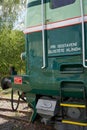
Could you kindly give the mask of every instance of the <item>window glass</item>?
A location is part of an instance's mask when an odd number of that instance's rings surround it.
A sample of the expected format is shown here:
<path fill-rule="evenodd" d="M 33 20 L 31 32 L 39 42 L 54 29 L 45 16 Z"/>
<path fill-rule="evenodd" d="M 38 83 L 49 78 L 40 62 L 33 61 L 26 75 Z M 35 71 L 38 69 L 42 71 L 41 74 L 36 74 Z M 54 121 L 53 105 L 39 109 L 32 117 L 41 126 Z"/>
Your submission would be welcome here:
<path fill-rule="evenodd" d="M 41 0 L 33 0 L 29 1 L 29 3 L 27 4 L 27 8 L 30 7 L 41 5 L 42 1 L 41 3 Z M 48 3 L 50 1 L 48 0 L 43 0 L 43 3 Z"/>
<path fill-rule="evenodd" d="M 51 0 L 51 7 L 52 9 L 64 6 L 74 3 L 76 0 Z"/>

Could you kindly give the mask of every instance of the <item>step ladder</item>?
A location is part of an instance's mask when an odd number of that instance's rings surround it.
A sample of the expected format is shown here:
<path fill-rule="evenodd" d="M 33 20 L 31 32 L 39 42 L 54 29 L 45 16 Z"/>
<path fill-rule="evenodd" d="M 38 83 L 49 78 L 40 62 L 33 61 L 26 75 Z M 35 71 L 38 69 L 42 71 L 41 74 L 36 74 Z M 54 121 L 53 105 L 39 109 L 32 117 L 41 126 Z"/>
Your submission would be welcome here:
<path fill-rule="evenodd" d="M 87 126 L 87 119 L 86 121 L 87 117 L 87 108 L 86 93 L 85 88 L 83 85 L 81 90 L 81 86 L 80 89 L 78 86 L 76 89 L 78 92 L 79 94 L 79 90 L 81 94 L 82 92 L 82 101 L 84 101 L 80 103 L 78 98 L 78 102 L 74 101 L 74 99 L 73 97 L 73 102 L 69 101 L 65 101 L 63 100 L 67 97 L 64 96 L 66 95 L 65 92 L 66 94 L 68 89 L 68 93 L 72 91 L 72 88 L 70 88 L 70 90 L 63 86 L 62 88 L 61 86 L 60 93 L 60 101 L 61 99 L 60 103 L 61 109 L 62 119 L 62 123 L 64 123 L 76 125 L 83 126 Z M 86 117 L 83 121 L 82 119 L 81 121 L 68 118 L 65 117 L 64 112 L 64 108 L 67 108 L 65 107 L 71 108 L 75 108 L 84 109 Z"/>

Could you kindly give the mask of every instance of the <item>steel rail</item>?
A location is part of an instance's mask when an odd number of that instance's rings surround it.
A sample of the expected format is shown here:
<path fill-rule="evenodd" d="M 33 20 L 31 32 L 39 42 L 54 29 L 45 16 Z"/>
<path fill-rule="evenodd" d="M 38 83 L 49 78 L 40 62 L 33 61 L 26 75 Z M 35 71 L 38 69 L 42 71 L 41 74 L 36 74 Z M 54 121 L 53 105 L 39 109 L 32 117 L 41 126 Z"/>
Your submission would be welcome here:
<path fill-rule="evenodd" d="M 14 112 L 12 109 L 2 108 L 0 108 L 0 111 L 5 111 Z M 22 113 L 27 114 L 29 112 L 27 111 L 18 110 L 15 112 Z"/>
<path fill-rule="evenodd" d="M 29 120 L 25 119 L 24 120 L 21 116 L 21 118 L 19 117 L 9 116 L 2 114 L 0 114 L 0 118 L 8 119 L 12 119 L 25 122 L 28 123 L 29 123 Z"/>
<path fill-rule="evenodd" d="M 12 101 L 11 100 L 10 98 L 4 98 L 0 97 L 0 100 Z M 20 99 L 20 103 L 25 103 L 25 101 L 21 100 Z M 16 98 L 15 100 L 14 98 L 14 102 L 17 102 Z"/>

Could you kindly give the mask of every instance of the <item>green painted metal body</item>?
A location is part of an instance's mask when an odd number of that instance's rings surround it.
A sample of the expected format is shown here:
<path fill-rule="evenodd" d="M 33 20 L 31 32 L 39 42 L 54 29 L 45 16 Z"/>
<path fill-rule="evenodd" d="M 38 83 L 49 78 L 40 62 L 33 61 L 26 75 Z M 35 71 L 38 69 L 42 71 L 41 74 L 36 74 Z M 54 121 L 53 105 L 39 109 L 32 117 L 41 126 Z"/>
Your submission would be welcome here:
<path fill-rule="evenodd" d="M 61 7 L 53 9 L 50 8 L 50 1 L 45 0 L 44 5 L 44 17 L 43 21 L 44 25 L 44 33 L 45 37 L 44 37 L 46 48 L 45 47 L 46 53 L 46 61 L 48 65 L 45 69 L 42 69 L 43 63 L 43 59 L 42 32 L 42 19 L 41 6 L 41 2 L 40 2 L 33 0 L 28 0 L 27 3 L 26 24 L 25 34 L 26 38 L 26 45 L 25 49 L 26 53 L 26 75 L 22 76 L 22 81 L 23 81 L 21 85 L 17 84 L 14 84 L 14 77 L 12 77 L 13 85 L 16 89 L 23 91 L 29 94 L 39 95 L 60 96 L 62 91 L 63 96 L 67 97 L 71 97 L 82 98 L 85 89 L 86 95 L 87 97 L 87 68 L 83 67 L 83 61 L 82 54 L 83 56 L 82 47 L 82 30 L 81 15 L 80 0 L 78 0 L 74 1 L 74 3 Z M 87 58 L 87 0 L 83 0 L 84 14 L 85 19 L 84 24 L 85 30 L 85 58 Z M 34 102 L 35 100 L 36 96 L 35 98 L 34 96 Z M 87 65 L 86 61 L 85 64 Z"/>

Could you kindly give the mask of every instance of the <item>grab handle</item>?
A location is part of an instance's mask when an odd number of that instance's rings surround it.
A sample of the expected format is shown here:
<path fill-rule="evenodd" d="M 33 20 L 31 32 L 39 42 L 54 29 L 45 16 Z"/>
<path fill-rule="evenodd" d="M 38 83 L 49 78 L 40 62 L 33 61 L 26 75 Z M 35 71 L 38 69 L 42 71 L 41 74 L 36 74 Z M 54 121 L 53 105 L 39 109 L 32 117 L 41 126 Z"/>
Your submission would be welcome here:
<path fill-rule="evenodd" d="M 46 53 L 46 49 L 45 36 L 45 24 L 44 23 L 45 19 L 44 21 L 45 15 L 44 2 L 44 0 L 41 0 L 41 8 L 42 22 L 42 39 L 43 53 L 43 66 L 41 68 L 43 69 L 47 67 L 47 60 Z"/>
<path fill-rule="evenodd" d="M 87 59 L 85 57 L 85 47 L 86 49 L 85 44 L 85 36 L 84 23 L 84 13 L 83 4 L 83 0 L 80 0 L 81 15 L 82 25 L 82 46 L 83 58 L 83 65 L 86 69 L 87 67 L 85 63 L 87 62 Z"/>

